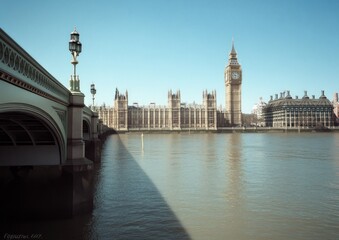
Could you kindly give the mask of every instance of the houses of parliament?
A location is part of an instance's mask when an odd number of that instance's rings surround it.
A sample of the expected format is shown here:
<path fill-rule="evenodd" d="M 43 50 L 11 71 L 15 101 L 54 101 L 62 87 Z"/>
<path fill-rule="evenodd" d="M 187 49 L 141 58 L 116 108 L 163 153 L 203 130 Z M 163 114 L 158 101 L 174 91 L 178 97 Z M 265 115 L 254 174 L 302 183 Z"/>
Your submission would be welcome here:
<path fill-rule="evenodd" d="M 234 43 L 232 43 L 232 48 L 229 57 L 228 63 L 225 68 L 224 74 L 225 88 L 225 100 L 226 110 L 217 109 L 216 91 L 209 92 L 205 90 L 202 95 L 202 104 L 187 104 L 181 102 L 181 94 L 180 90 L 175 92 L 168 90 L 168 102 L 167 106 L 159 106 L 153 103 L 147 106 L 140 106 L 135 103 L 129 106 L 128 97 L 128 90 L 123 94 L 116 88 L 113 107 L 109 107 L 103 106 L 94 108 L 98 113 L 99 117 L 105 125 L 118 131 L 141 130 L 215 130 L 219 128 L 233 126 L 242 126 L 241 98 L 242 70 L 237 58 L 237 54 L 234 47 Z"/>

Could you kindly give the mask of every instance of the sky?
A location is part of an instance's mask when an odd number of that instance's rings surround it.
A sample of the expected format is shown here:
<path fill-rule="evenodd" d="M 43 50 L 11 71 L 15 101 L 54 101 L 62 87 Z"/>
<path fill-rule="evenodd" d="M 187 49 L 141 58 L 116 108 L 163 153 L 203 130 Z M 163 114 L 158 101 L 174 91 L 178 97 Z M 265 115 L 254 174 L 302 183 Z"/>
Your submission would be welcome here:
<path fill-rule="evenodd" d="M 68 44 L 71 32 L 76 28 L 80 35 L 82 51 L 78 58 L 77 73 L 80 77 L 81 90 L 85 95 L 85 105 L 93 104 L 89 86 L 94 82 L 97 92 L 95 99 L 96 106 L 104 104 L 112 106 L 116 87 L 121 92 L 128 90 L 129 104 L 147 105 L 152 102 L 158 105 L 167 105 L 167 90 L 181 91 L 181 102 L 202 104 L 202 94 L 204 90 L 217 91 L 217 105 L 225 108 L 225 95 L 224 72 L 232 46 L 232 38 L 243 70 L 242 91 L 242 111 L 249 114 L 261 96 L 266 103 L 271 96 L 289 89 L 292 96 L 303 96 L 305 89 L 310 95 L 320 96 L 322 89 L 331 101 L 334 93 L 339 91 L 339 1 L 335 0 L 223 0 L 219 1 L 207 0 L 107 0 L 85 1 L 5 0 L 1 1 L 0 27 L 68 89 L 70 76 L 73 72 Z"/>

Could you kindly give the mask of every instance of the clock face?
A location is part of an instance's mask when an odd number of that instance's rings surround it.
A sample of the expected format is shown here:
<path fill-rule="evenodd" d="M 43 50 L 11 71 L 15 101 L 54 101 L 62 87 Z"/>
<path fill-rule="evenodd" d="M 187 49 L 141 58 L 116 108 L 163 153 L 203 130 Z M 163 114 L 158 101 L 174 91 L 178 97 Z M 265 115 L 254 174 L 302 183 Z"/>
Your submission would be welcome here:
<path fill-rule="evenodd" d="M 232 72 L 232 79 L 238 79 L 240 76 L 241 75 L 237 72 Z"/>

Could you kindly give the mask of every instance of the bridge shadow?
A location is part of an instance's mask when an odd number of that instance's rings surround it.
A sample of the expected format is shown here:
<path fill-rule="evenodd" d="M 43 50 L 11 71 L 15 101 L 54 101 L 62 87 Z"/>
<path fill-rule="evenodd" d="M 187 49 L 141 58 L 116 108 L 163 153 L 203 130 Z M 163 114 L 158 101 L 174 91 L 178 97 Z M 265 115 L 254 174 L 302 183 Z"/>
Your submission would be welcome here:
<path fill-rule="evenodd" d="M 95 164 L 93 174 L 94 194 L 94 209 L 92 213 L 80 215 L 71 219 L 67 219 L 39 221 L 20 221 L 2 222 L 0 225 L 0 239 L 5 238 L 5 234 L 10 234 L 6 237 L 17 235 L 27 236 L 32 240 L 34 235 L 39 239 L 133 239 L 148 239 L 152 240 L 171 239 L 190 239 L 189 235 L 181 223 L 149 177 L 141 168 L 131 154 L 126 148 L 118 135 L 113 135 L 108 137 L 103 147 L 102 154 L 102 160 L 100 164 Z"/>
<path fill-rule="evenodd" d="M 97 176 L 95 198 L 93 216 L 89 225 L 90 235 L 92 239 L 162 239 L 190 239 L 188 234 L 154 184 L 138 164 L 131 154 L 126 148 L 118 135 L 113 135 L 108 138 L 103 149 L 102 156 L 102 163 L 96 167 Z"/>

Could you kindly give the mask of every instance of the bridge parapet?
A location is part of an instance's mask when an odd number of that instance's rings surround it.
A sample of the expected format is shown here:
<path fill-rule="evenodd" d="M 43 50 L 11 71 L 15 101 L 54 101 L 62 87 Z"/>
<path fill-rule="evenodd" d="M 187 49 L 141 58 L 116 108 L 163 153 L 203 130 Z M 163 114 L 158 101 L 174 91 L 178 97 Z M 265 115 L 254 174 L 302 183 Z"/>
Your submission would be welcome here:
<path fill-rule="evenodd" d="M 8 35 L 0 28 L 0 75 L 2 79 L 12 84 L 54 101 L 67 106 L 69 99 L 69 90 L 65 87 L 49 73 L 35 60 Z"/>

